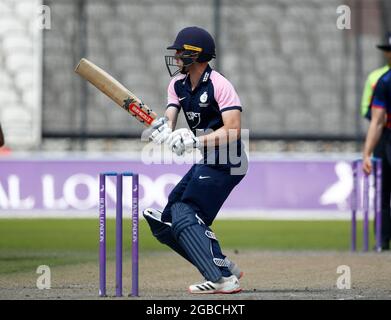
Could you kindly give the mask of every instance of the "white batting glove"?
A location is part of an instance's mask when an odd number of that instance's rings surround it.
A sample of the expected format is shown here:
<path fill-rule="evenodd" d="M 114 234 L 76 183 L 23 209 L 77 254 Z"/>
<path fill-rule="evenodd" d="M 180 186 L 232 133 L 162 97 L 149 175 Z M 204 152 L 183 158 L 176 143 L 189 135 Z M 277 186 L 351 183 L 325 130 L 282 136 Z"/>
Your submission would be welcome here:
<path fill-rule="evenodd" d="M 169 126 L 167 120 L 167 118 L 163 117 L 154 121 L 153 125 L 151 129 L 153 130 L 149 137 L 149 139 L 153 141 L 157 144 L 161 144 L 165 142 L 168 138 L 172 132 L 172 130 Z"/>
<path fill-rule="evenodd" d="M 194 135 L 192 131 L 186 128 L 181 128 L 183 129 L 174 130 L 169 137 L 166 141 L 166 142 L 169 146 L 171 150 L 179 156 L 183 155 L 185 151 L 186 152 L 190 152 L 195 148 L 199 148 L 200 146 L 200 142 L 198 138 Z"/>

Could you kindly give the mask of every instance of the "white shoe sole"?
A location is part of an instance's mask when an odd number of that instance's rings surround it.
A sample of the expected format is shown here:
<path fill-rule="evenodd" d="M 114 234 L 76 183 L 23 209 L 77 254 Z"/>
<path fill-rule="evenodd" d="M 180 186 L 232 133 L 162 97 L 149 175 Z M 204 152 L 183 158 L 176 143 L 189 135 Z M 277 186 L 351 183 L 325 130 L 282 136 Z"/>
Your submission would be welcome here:
<path fill-rule="evenodd" d="M 189 293 L 194 294 L 233 294 L 241 292 L 242 290 L 238 281 L 237 277 L 235 275 L 225 278 L 223 277 L 225 283 L 214 283 L 210 281 L 206 281 L 201 283 L 194 284 L 188 287 Z"/>
<path fill-rule="evenodd" d="M 240 293 L 242 290 L 242 288 L 238 288 L 230 291 L 224 291 L 214 290 L 206 291 L 192 292 L 189 288 L 188 291 L 191 294 L 233 294 Z"/>

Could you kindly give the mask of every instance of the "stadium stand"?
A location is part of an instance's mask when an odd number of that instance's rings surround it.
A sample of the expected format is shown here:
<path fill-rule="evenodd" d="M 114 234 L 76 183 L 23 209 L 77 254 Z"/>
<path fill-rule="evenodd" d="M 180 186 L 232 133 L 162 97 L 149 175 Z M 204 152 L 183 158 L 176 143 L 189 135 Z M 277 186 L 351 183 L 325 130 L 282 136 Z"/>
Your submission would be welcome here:
<path fill-rule="evenodd" d="M 37 41 L 37 30 L 34 30 L 35 17 L 37 6 L 41 2 L 34 0 L 23 0 L 19 1 L 3 0 L 0 5 L 0 119 L 6 140 L 8 145 L 13 146 L 27 148 L 35 148 L 39 146 L 41 134 L 40 118 L 41 108 L 40 100 L 39 96 L 40 92 L 40 85 L 39 80 L 42 71 L 35 69 L 41 57 L 39 51 L 40 45 Z"/>
<path fill-rule="evenodd" d="M 113 132 L 139 136 L 142 126 L 133 125 L 113 103 L 82 82 L 72 71 L 83 54 L 109 72 L 160 114 L 164 112 L 169 79 L 164 63 L 165 47 L 172 42 L 178 30 L 187 25 L 198 25 L 215 32 L 215 22 L 220 25 L 219 51 L 220 71 L 232 81 L 239 93 L 245 109 L 243 122 L 253 135 L 259 137 L 277 134 L 288 139 L 293 135 L 316 136 L 347 135 L 353 137 L 357 129 L 354 116 L 357 111 L 355 37 L 354 31 L 340 31 L 336 27 L 338 0 L 297 0 L 293 7 L 290 0 L 243 0 L 239 2 L 232 0 L 221 0 L 220 21 L 214 21 L 215 13 L 213 1 L 203 0 L 191 3 L 184 0 L 137 1 L 117 0 L 86 0 L 86 20 L 81 20 L 80 1 L 67 1 L 45 0 L 44 4 L 51 9 L 51 30 L 43 30 L 42 109 L 42 130 L 45 138 L 58 135 L 76 135 L 83 130 L 82 125 L 83 101 L 86 101 L 87 133 L 111 136 Z M 17 137 L 16 132 L 23 136 L 22 128 L 41 131 L 41 111 L 29 101 L 36 96 L 31 91 L 31 86 L 37 87 L 36 62 L 36 36 L 32 30 L 34 12 L 39 0 L 2 0 L 0 4 L 0 121 L 6 134 L 15 133 L 15 139 L 7 139 L 17 145 L 26 143 Z M 381 14 L 377 0 L 363 8 L 371 15 L 371 22 L 363 20 L 363 32 L 360 36 L 363 56 L 362 76 L 383 63 L 381 56 L 373 50 L 382 33 Z M 5 119 L 14 119 L 22 108 L 21 125 L 16 129 Z M 40 139 L 35 138 L 32 147 L 39 148 Z M 178 125 L 185 124 L 182 117 Z M 85 26 L 86 34 L 81 33 Z"/>

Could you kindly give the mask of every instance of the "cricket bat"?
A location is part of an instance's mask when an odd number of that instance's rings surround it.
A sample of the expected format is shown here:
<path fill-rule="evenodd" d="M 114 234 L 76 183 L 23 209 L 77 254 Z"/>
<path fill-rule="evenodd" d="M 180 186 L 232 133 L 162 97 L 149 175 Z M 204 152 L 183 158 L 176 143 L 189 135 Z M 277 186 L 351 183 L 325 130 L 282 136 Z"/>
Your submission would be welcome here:
<path fill-rule="evenodd" d="M 133 116 L 147 127 L 151 126 L 154 120 L 157 119 L 157 114 L 141 101 L 141 100 L 105 71 L 90 61 L 84 58 L 82 58 L 76 67 L 74 71 L 83 78 L 95 86 L 96 88 L 104 93 L 118 105 Z"/>

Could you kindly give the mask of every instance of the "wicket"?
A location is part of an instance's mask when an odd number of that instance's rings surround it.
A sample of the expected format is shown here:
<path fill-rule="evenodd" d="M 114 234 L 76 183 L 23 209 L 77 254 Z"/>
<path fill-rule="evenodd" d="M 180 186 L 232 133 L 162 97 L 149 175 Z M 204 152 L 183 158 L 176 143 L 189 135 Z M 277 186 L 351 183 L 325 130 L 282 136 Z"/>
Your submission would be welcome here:
<path fill-rule="evenodd" d="M 360 184 L 359 164 L 363 161 L 359 159 L 352 162 L 353 180 L 353 188 L 351 198 L 351 208 L 352 212 L 351 221 L 351 251 L 356 251 L 357 227 L 357 213 L 360 208 L 360 202 L 362 198 L 363 224 L 363 251 L 369 251 L 369 214 L 370 208 L 369 201 L 370 195 L 369 180 L 369 176 L 363 173 L 362 176 L 363 184 L 361 197 L 360 194 L 361 189 Z M 374 210 L 376 241 L 376 251 L 381 251 L 381 194 L 382 186 L 381 188 L 382 165 L 381 159 L 373 158 L 372 162 L 373 166 L 374 186 L 374 201 L 373 206 Z"/>
<path fill-rule="evenodd" d="M 122 228 L 123 211 L 122 202 L 123 178 L 124 176 L 128 176 L 132 177 L 132 263 L 132 283 L 131 296 L 138 296 L 138 249 L 139 215 L 138 203 L 139 198 L 138 193 L 139 187 L 138 178 L 138 174 L 127 172 L 120 173 L 112 172 L 108 172 L 99 174 L 99 271 L 100 284 L 99 291 L 99 296 L 103 297 L 106 296 L 106 189 L 106 176 L 116 176 L 116 296 L 121 298 L 122 294 L 122 245 L 123 241 Z"/>

